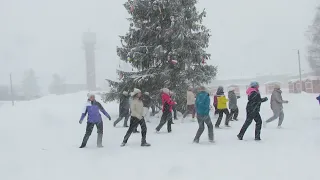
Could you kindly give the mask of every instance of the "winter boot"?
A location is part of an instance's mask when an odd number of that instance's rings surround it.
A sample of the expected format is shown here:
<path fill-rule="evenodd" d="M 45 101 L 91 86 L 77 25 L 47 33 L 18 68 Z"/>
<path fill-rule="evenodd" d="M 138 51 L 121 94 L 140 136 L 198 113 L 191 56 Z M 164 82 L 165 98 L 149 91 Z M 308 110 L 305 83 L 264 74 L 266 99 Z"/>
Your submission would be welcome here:
<path fill-rule="evenodd" d="M 237 136 L 239 140 L 243 140 L 243 135 L 242 137 L 239 133 Z"/>
<path fill-rule="evenodd" d="M 197 143 L 198 144 L 199 143 L 199 139 L 194 139 L 193 143 Z"/>
<path fill-rule="evenodd" d="M 86 146 L 87 145 L 83 144 L 78 148 L 85 148 Z"/>
<path fill-rule="evenodd" d="M 261 141 L 261 138 L 260 137 L 256 137 L 255 140 L 256 141 Z"/>
<path fill-rule="evenodd" d="M 232 127 L 229 125 L 225 125 L 225 127 Z"/>
<path fill-rule="evenodd" d="M 127 145 L 125 144 L 127 143 L 123 142 L 122 143 L 120 146 L 123 147 Z"/>
<path fill-rule="evenodd" d="M 219 126 L 215 125 L 216 130 L 217 129 L 221 129 Z"/>
<path fill-rule="evenodd" d="M 209 140 L 210 143 L 215 143 L 215 141 L 213 140 Z"/>
<path fill-rule="evenodd" d="M 130 126 L 127 125 L 122 126 L 126 128 Z"/>
<path fill-rule="evenodd" d="M 142 142 L 141 145 L 143 147 L 148 147 L 152 145 L 146 142 Z"/>

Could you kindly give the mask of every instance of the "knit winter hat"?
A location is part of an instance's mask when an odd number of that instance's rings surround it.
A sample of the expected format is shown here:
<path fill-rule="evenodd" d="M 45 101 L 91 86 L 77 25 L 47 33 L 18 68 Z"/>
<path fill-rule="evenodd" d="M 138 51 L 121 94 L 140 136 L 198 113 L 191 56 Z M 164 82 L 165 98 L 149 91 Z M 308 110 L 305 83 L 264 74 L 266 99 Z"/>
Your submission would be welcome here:
<path fill-rule="evenodd" d="M 250 87 L 255 88 L 257 88 L 259 85 L 259 83 L 255 81 L 254 81 L 250 83 Z"/>
<path fill-rule="evenodd" d="M 149 92 L 145 92 L 144 94 L 148 96 L 150 95 Z"/>
<path fill-rule="evenodd" d="M 163 87 L 162 92 L 169 95 L 170 94 L 170 90 L 168 88 L 164 88 Z"/>
<path fill-rule="evenodd" d="M 228 87 L 228 92 L 233 91 L 235 91 L 235 87 L 231 86 L 232 87 Z"/>
<path fill-rule="evenodd" d="M 280 89 L 280 85 L 279 84 L 275 84 L 274 87 L 274 89 Z"/>
<path fill-rule="evenodd" d="M 141 90 L 136 88 L 135 87 L 133 92 L 131 92 L 131 96 L 135 96 L 136 94 L 141 93 Z"/>
<path fill-rule="evenodd" d="M 94 94 L 90 92 L 87 94 L 87 96 L 88 98 L 95 97 L 95 94 Z"/>

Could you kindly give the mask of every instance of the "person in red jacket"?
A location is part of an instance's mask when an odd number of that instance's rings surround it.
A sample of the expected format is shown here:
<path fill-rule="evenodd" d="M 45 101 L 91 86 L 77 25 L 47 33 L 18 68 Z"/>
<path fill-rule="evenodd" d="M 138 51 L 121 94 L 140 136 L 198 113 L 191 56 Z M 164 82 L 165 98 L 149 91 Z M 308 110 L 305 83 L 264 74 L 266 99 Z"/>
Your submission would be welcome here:
<path fill-rule="evenodd" d="M 159 132 L 161 128 L 162 128 L 165 123 L 167 123 L 167 129 L 169 134 L 172 130 L 171 128 L 172 120 L 172 109 L 174 104 L 177 104 L 171 99 L 170 94 L 170 90 L 166 88 L 164 88 L 163 90 L 162 88 L 162 93 L 161 95 L 163 108 L 162 106 L 162 115 L 161 120 L 159 124 L 156 129 L 156 132 Z"/>

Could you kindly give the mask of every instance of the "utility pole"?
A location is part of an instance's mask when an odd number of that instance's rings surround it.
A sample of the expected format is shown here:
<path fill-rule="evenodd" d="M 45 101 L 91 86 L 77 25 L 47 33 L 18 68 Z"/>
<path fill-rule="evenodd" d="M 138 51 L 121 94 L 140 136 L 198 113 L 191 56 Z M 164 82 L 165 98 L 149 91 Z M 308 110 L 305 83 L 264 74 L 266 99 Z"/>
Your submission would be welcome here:
<path fill-rule="evenodd" d="M 10 72 L 10 84 L 11 94 L 12 106 L 14 106 L 14 99 L 13 88 L 12 79 L 12 75 Z"/>
<path fill-rule="evenodd" d="M 301 67 L 300 52 L 300 50 L 297 50 L 298 56 L 299 71 L 299 75 L 300 85 L 300 93 L 302 93 L 302 82 Z"/>

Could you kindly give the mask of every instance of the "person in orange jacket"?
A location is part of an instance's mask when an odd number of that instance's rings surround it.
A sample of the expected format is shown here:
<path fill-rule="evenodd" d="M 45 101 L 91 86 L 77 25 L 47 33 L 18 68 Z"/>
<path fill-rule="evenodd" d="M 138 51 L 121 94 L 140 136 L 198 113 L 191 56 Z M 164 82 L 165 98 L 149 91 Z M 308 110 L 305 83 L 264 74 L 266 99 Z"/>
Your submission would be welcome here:
<path fill-rule="evenodd" d="M 221 120 L 222 122 L 223 114 L 225 114 L 226 115 L 225 124 L 226 127 L 230 127 L 229 124 L 230 118 L 230 114 L 227 105 L 228 100 L 225 95 L 224 92 L 224 90 L 222 86 L 219 86 L 217 92 L 217 107 L 219 114 L 218 120 L 217 121 L 215 125 L 215 128 L 220 128 Z"/>

